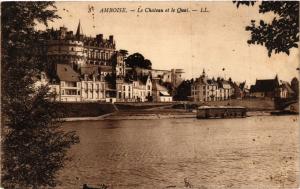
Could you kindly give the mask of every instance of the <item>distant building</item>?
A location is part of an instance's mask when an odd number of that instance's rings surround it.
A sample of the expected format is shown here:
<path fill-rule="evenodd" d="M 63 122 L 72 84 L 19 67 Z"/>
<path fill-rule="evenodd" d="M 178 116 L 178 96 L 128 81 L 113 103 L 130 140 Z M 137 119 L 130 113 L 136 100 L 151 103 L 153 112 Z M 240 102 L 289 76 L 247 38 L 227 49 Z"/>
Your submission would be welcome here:
<path fill-rule="evenodd" d="M 255 85 L 252 85 L 250 89 L 250 96 L 252 97 L 263 98 L 267 97 L 268 98 L 274 98 L 279 96 L 278 91 L 279 87 L 279 83 L 277 75 L 276 76 L 274 79 L 256 80 L 256 81 Z"/>
<path fill-rule="evenodd" d="M 285 81 L 281 81 L 281 85 L 280 85 L 278 90 L 277 90 L 279 94 L 275 96 L 277 96 L 281 98 L 291 98 L 295 96 L 295 92 L 292 89 L 289 83 Z"/>
<path fill-rule="evenodd" d="M 217 96 L 217 100 L 227 100 L 231 98 L 234 93 L 234 88 L 233 88 L 231 83 L 228 81 L 221 79 L 219 80 L 217 80 L 218 86 L 218 91 L 219 91 Z"/>
<path fill-rule="evenodd" d="M 247 92 L 248 92 L 245 85 L 246 85 L 246 82 L 239 83 L 235 82 L 232 83 L 233 93 L 232 98 L 237 99 L 242 99 L 246 97 L 247 96 Z"/>
<path fill-rule="evenodd" d="M 173 101 L 173 97 L 170 95 L 168 91 L 164 86 L 160 85 L 158 80 L 154 80 L 152 81 L 153 87 L 153 93 L 152 91 L 153 101 L 156 102 L 171 102 Z"/>
<path fill-rule="evenodd" d="M 129 80 L 117 78 L 116 82 L 117 98 L 117 102 L 145 102 L 152 98 L 152 84 L 150 76 L 144 76 L 138 78 L 134 80 Z"/>
<path fill-rule="evenodd" d="M 99 34 L 94 37 L 88 37 L 84 35 L 80 22 L 79 23 L 75 34 L 71 31 L 70 31 L 65 27 L 60 27 L 60 30 L 49 29 L 43 34 L 46 41 L 44 44 L 46 45 L 48 61 L 53 63 L 57 63 L 57 62 L 71 65 L 75 70 L 80 67 L 84 64 L 90 64 L 106 66 L 112 66 L 112 58 L 116 52 L 114 39 L 111 34 L 108 39 L 103 39 L 103 34 Z"/>
<path fill-rule="evenodd" d="M 191 91 L 192 98 L 194 102 L 214 101 L 218 100 L 218 98 L 217 97 L 221 94 L 218 94 L 218 84 L 215 80 L 211 79 L 209 79 L 205 74 L 205 72 L 204 69 L 202 75 L 198 78 L 196 78 L 195 82 L 192 84 Z"/>
<path fill-rule="evenodd" d="M 139 68 L 135 68 L 137 75 L 148 75 L 150 74 L 153 79 L 158 79 L 165 83 L 171 83 L 174 88 L 178 87 L 183 81 L 184 80 L 183 75 L 184 72 L 183 69 L 175 69 L 167 70 L 149 69 Z"/>
<path fill-rule="evenodd" d="M 150 98 L 152 98 L 152 82 L 150 77 L 149 75 L 137 79 L 133 81 L 133 98 L 134 98 L 136 102 L 142 102 L 149 101 Z"/>
<path fill-rule="evenodd" d="M 297 78 L 295 76 L 291 81 L 291 87 L 294 92 L 296 93 L 294 94 L 297 99 L 299 96 L 299 82 Z"/>
<path fill-rule="evenodd" d="M 221 78 L 216 79 L 218 80 L 208 78 L 207 74 L 206 76 L 204 69 L 202 75 L 193 82 L 191 88 L 191 95 L 194 102 L 216 101 L 227 100 L 231 98 L 233 94 L 234 90 L 231 85 L 230 81 L 225 80 Z"/>
<path fill-rule="evenodd" d="M 73 69 L 70 65 L 62 64 L 57 64 L 56 71 L 57 76 L 57 80 L 50 85 L 50 88 L 55 88 L 60 90 L 51 90 L 56 92 L 58 101 L 105 101 L 105 87 L 106 83 L 104 82 L 104 78 L 96 71 L 92 72 L 88 71 L 83 71 L 81 75 L 73 70 Z"/>
<path fill-rule="evenodd" d="M 80 21 L 75 33 L 69 30 L 65 27 L 61 27 L 56 30 L 52 29 L 48 29 L 44 32 L 40 32 L 38 43 L 40 48 L 37 48 L 38 53 L 46 54 L 47 58 L 48 67 L 45 71 L 44 75 L 36 82 L 36 86 L 48 84 L 51 90 L 56 93 L 56 100 L 63 101 L 86 101 L 127 102 L 139 102 L 152 101 L 152 96 L 155 92 L 158 101 L 172 101 L 172 94 L 169 94 L 164 87 L 157 87 L 153 92 L 152 83 L 152 78 L 157 79 L 166 84 L 169 88 L 173 90 L 181 84 L 183 80 L 183 69 L 160 70 L 137 68 L 127 68 L 125 62 L 125 54 L 116 50 L 116 44 L 112 35 L 105 39 L 101 33 L 92 38 L 84 35 Z M 132 76 L 127 77 L 128 74 Z"/>

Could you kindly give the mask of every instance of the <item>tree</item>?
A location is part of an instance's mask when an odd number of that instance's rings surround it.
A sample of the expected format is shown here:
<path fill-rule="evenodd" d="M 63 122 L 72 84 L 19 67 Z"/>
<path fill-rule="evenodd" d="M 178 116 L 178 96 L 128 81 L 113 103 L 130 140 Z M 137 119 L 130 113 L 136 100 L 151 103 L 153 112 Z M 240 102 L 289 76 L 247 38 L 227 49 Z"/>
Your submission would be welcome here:
<path fill-rule="evenodd" d="M 244 29 L 251 32 L 251 38 L 246 42 L 249 44 L 254 44 L 261 45 L 266 47 L 268 51 L 269 58 L 274 51 L 275 54 L 283 52 L 289 55 L 290 53 L 290 49 L 294 47 L 298 49 L 299 35 L 299 1 L 262 1 L 259 7 L 259 13 L 265 13 L 274 12 L 275 16 L 270 24 L 262 20 L 261 19 L 257 25 L 255 20 L 251 20 L 251 24 Z M 241 5 L 252 6 L 256 3 L 253 1 L 233 1 L 238 8 Z"/>
<path fill-rule="evenodd" d="M 138 67 L 140 68 L 151 69 L 152 65 L 151 61 L 147 59 L 145 59 L 143 55 L 139 53 L 135 53 L 131 55 L 130 55 L 126 58 L 125 62 L 128 67 L 134 68 Z"/>
<path fill-rule="evenodd" d="M 119 51 L 125 58 L 128 54 L 128 51 L 123 49 L 120 49 Z"/>
<path fill-rule="evenodd" d="M 62 121 L 61 119 L 64 114 L 63 109 L 56 103 L 50 102 L 51 95 L 47 86 L 41 87 L 37 89 L 34 86 L 34 78 L 37 78 L 40 73 L 41 69 L 45 68 L 44 58 L 38 54 L 37 43 L 39 36 L 34 27 L 37 21 L 46 25 L 47 22 L 59 18 L 56 14 L 56 8 L 52 2 L 3 2 L 1 8 L 2 29 L 1 46 L 2 59 L 1 80 L 2 94 L 1 98 L 2 104 L 2 144 L 2 183 L 5 188 L 28 188 L 26 187 L 38 188 L 42 186 L 54 186 L 57 184 L 56 175 L 57 171 L 61 169 L 67 159 L 66 153 L 68 148 L 72 145 L 79 142 L 79 139 L 74 132 L 64 132 L 61 127 Z"/>

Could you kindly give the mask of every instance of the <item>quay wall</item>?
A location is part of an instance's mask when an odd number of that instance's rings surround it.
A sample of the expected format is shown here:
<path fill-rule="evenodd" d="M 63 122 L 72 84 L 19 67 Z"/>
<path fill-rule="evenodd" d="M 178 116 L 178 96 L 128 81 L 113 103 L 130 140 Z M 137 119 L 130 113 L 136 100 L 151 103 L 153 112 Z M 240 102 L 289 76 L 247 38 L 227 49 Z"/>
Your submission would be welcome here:
<path fill-rule="evenodd" d="M 117 111 L 118 110 L 115 105 L 111 103 L 99 102 L 59 102 L 58 104 L 63 108 L 65 115 L 64 117 L 94 117 L 101 116 L 106 114 L 110 114 Z"/>
<path fill-rule="evenodd" d="M 271 99 L 264 99 L 254 98 L 252 99 L 234 99 L 223 101 L 219 101 L 207 102 L 203 103 L 203 105 L 218 106 L 224 106 L 228 105 L 233 106 L 241 106 L 245 107 L 250 111 L 262 111 L 267 110 L 265 111 L 271 110 L 275 110 L 275 105 L 273 100 Z"/>

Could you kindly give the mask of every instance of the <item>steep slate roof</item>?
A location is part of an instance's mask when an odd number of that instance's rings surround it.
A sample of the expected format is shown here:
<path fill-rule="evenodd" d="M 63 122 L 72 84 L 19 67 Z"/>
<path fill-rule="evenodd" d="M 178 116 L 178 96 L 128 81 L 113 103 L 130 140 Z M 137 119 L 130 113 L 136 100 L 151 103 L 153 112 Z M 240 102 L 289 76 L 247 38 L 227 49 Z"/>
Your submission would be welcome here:
<path fill-rule="evenodd" d="M 256 80 L 256 84 L 251 86 L 251 87 L 250 91 L 253 92 L 271 92 L 275 90 L 279 85 L 279 83 L 277 77 L 274 79 L 258 80 Z"/>
<path fill-rule="evenodd" d="M 75 82 L 80 81 L 80 77 L 78 73 L 74 71 L 72 67 L 70 65 L 64 64 L 57 64 L 56 71 L 57 77 L 58 77 L 60 81 L 68 81 Z"/>
<path fill-rule="evenodd" d="M 162 91 L 168 91 L 167 88 L 159 84 L 158 81 L 154 81 L 152 86 L 153 90 Z"/>
<path fill-rule="evenodd" d="M 289 83 L 285 81 L 282 81 L 282 87 L 286 88 L 289 93 L 294 93 L 294 92 L 291 88 Z"/>
<path fill-rule="evenodd" d="M 245 81 L 239 84 L 239 88 L 242 90 L 244 90 L 246 82 Z"/>
<path fill-rule="evenodd" d="M 144 75 L 146 76 L 143 76 L 138 79 L 141 83 L 141 84 L 146 85 L 147 81 L 149 76 L 148 75 Z"/>

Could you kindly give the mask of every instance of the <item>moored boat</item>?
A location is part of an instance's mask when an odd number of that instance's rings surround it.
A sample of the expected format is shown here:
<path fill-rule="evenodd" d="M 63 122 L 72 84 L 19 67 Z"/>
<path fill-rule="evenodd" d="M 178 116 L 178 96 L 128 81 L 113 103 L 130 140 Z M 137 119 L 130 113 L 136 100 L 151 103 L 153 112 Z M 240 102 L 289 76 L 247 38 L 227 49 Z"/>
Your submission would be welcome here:
<path fill-rule="evenodd" d="M 237 106 L 200 106 L 197 110 L 197 118 L 199 119 L 218 118 L 242 118 L 246 117 L 246 114 L 247 110 L 245 107 Z"/>

